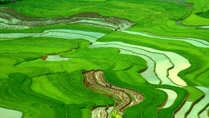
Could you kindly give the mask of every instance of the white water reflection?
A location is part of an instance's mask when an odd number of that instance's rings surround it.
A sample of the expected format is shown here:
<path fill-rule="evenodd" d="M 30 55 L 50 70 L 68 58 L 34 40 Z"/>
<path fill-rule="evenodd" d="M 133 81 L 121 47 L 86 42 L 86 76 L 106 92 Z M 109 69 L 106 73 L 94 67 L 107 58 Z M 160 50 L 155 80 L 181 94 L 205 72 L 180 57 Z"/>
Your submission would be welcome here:
<path fill-rule="evenodd" d="M 195 87 L 199 89 L 205 94 L 204 98 L 202 98 L 199 102 L 195 104 L 190 112 L 187 117 L 188 118 L 199 118 L 199 111 L 200 113 L 202 109 L 207 106 L 208 103 L 209 105 L 209 87 L 197 86 Z"/>
<path fill-rule="evenodd" d="M 14 110 L 3 108 L 0 107 L 0 118 L 21 118 L 23 114 L 22 112 Z"/>
<path fill-rule="evenodd" d="M 163 108 L 167 108 L 173 105 L 177 97 L 177 93 L 174 91 L 169 89 L 161 88 L 156 88 L 163 91 L 167 94 L 167 101 L 165 105 L 164 107 L 163 105 Z"/>
<path fill-rule="evenodd" d="M 151 61 L 147 59 L 148 58 L 152 59 L 152 60 L 157 64 L 149 67 L 151 67 L 155 66 L 155 69 L 149 70 L 149 73 L 152 73 L 152 75 L 155 75 L 156 72 L 157 76 L 155 79 L 159 77 L 162 82 L 162 84 L 165 84 L 174 86 L 178 86 L 178 85 L 182 86 L 186 86 L 186 84 L 179 76 L 178 78 L 178 73 L 183 70 L 191 66 L 188 60 L 181 56 L 177 54 L 172 52 L 162 51 L 154 49 L 141 46 L 128 44 L 120 42 L 96 42 L 92 45 L 89 47 L 92 48 L 97 48 L 108 47 L 117 48 L 121 50 L 121 53 L 123 53 L 125 49 L 125 53 L 127 54 L 131 54 L 137 56 L 139 56 L 147 60 L 147 63 L 150 63 Z M 150 78 L 146 77 L 145 79 L 149 82 L 153 81 L 153 78 Z M 172 78 L 168 78 L 168 75 L 171 75 Z M 183 66 L 182 68 L 182 64 L 184 64 L 187 66 Z M 173 70 L 171 69 L 173 66 Z M 148 56 L 145 58 L 146 57 L 143 56 Z M 177 61 L 175 60 L 176 58 L 177 60 Z M 157 82 L 157 80 L 154 81 Z M 155 72 L 152 71 L 154 70 Z"/>
<path fill-rule="evenodd" d="M 209 118 L 209 106 L 198 116 L 201 118 Z"/>
<path fill-rule="evenodd" d="M 190 108 L 193 102 L 187 101 L 183 104 L 183 105 L 181 109 L 174 115 L 174 118 L 185 118 L 187 112 Z"/>
<path fill-rule="evenodd" d="M 70 58 L 66 58 L 62 57 L 59 55 L 51 55 L 47 56 L 48 57 L 44 60 L 47 61 L 66 61 L 72 59 Z"/>
<path fill-rule="evenodd" d="M 56 38 L 73 39 L 83 39 L 87 40 L 91 42 L 95 42 L 97 39 L 98 38 L 102 37 L 106 34 L 104 33 L 94 32 L 78 30 L 61 29 L 58 29 L 54 30 L 47 30 L 41 33 L 0 33 L 0 38 L 6 38 L 8 39 L 13 38 L 30 37 L 51 37 Z"/>

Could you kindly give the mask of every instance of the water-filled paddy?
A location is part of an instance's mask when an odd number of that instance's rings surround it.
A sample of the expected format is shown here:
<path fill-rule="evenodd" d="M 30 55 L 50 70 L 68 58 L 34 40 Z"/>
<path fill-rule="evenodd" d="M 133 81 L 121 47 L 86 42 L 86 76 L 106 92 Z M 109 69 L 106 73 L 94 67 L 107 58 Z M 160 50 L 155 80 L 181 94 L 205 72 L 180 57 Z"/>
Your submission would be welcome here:
<path fill-rule="evenodd" d="M 4 108 L 0 108 L 0 117 L 3 118 L 21 118 L 23 114 L 22 112 L 14 110 Z"/>

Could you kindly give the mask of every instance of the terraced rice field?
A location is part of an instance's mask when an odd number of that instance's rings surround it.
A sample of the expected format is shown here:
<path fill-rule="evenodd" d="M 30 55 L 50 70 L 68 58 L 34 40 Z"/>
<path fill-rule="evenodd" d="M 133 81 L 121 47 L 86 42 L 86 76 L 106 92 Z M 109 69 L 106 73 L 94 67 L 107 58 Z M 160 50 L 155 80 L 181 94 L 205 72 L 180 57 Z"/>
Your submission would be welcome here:
<path fill-rule="evenodd" d="M 0 0 L 0 118 L 209 118 L 209 26 L 209 5 L 207 0 L 142 0 L 138 1 L 134 0 L 94 0 L 72 1 L 67 0 L 57 1 L 44 0 L 40 1 L 30 0 L 23 0 L 10 3 Z"/>

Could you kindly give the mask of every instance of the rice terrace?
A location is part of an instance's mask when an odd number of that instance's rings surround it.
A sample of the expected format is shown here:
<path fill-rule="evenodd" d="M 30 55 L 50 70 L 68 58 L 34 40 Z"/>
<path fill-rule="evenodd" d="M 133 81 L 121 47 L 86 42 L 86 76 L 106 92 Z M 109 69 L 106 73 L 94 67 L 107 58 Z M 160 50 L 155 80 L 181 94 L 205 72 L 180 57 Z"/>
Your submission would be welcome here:
<path fill-rule="evenodd" d="M 209 0 L 0 0 L 0 118 L 209 118 Z"/>

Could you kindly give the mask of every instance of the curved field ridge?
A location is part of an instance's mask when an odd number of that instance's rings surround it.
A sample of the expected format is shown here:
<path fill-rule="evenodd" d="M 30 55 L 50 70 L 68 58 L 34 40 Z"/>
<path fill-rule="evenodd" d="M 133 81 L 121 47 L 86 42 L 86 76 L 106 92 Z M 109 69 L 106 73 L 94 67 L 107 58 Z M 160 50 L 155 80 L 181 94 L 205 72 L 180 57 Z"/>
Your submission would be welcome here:
<path fill-rule="evenodd" d="M 161 82 L 161 81 L 157 76 L 155 72 L 155 65 L 156 65 L 155 61 L 151 59 L 151 58 L 147 56 L 142 54 L 136 53 L 133 52 L 128 50 L 120 49 L 120 53 L 123 54 L 133 55 L 138 56 L 144 59 L 145 60 L 146 60 L 148 68 L 140 74 L 146 79 L 146 81 L 152 84 L 160 84 Z"/>
<path fill-rule="evenodd" d="M 188 60 L 181 56 L 175 53 L 171 52 L 161 51 L 150 48 L 145 47 L 141 46 L 133 45 L 120 42 L 97 42 L 90 46 L 90 48 L 101 47 L 110 47 L 117 48 L 125 50 L 128 50 L 132 52 L 145 55 L 153 59 L 156 63 L 155 71 L 159 78 L 161 79 L 162 83 L 162 84 L 166 84 L 175 86 L 179 85 L 181 86 L 185 86 L 187 85 L 178 75 L 179 72 L 191 66 Z M 170 79 L 166 76 L 168 76 L 168 73 L 170 78 Z M 172 64 L 174 64 L 174 68 L 172 65 Z M 169 68 L 173 67 L 172 69 Z M 151 81 L 150 79 L 148 82 Z M 168 71 L 168 69 L 169 70 L 169 74 Z M 171 78 L 172 81 L 170 81 Z M 182 65 L 183 63 L 183 67 Z"/>
<path fill-rule="evenodd" d="M 72 23 L 81 24 L 85 24 L 99 26 L 107 28 L 114 30 L 119 30 L 121 31 L 129 28 L 133 25 L 135 24 L 135 23 L 128 21 L 124 20 L 120 20 L 120 22 L 119 20 L 120 24 L 116 24 L 115 22 L 115 24 L 108 21 L 105 21 L 99 18 L 95 19 L 97 18 L 91 19 L 93 18 L 80 18 L 82 19 L 74 22 Z"/>
<path fill-rule="evenodd" d="M 173 82 L 178 85 L 184 86 L 188 85 L 178 76 L 178 73 L 190 67 L 191 65 L 188 60 L 181 56 L 177 54 L 172 52 L 162 51 L 157 50 L 148 48 L 143 48 L 152 52 L 153 52 L 165 54 L 168 59 L 169 57 L 169 59 L 172 63 L 173 65 L 174 63 L 174 67 L 173 68 L 168 70 L 168 76 L 172 81 Z M 166 64 L 165 62 L 164 64 Z M 157 71 L 157 68 L 156 69 Z"/>
<path fill-rule="evenodd" d="M 209 113 L 208 115 L 209 110 L 209 106 L 198 116 L 201 118 L 209 118 Z"/>
<path fill-rule="evenodd" d="M 186 112 L 189 110 L 192 105 L 193 102 L 187 101 L 186 101 L 182 107 L 174 116 L 174 118 L 184 118 L 186 116 Z"/>
<path fill-rule="evenodd" d="M 141 54 L 148 56 L 153 59 L 156 63 L 155 71 L 158 77 L 161 79 L 162 83 L 163 84 L 174 85 L 176 85 L 172 83 L 167 77 L 167 70 L 173 66 L 169 59 L 167 59 L 164 55 L 160 54 L 158 54 L 144 50 L 144 48 L 140 46 L 138 47 L 140 48 L 135 48 L 133 47 L 137 45 L 131 45 L 119 42 L 97 42 L 95 43 L 94 44 L 90 46 L 90 48 L 107 47 L 105 48 L 109 47 L 121 49 L 136 53 Z"/>
<path fill-rule="evenodd" d="M 98 38 L 99 38 L 105 35 L 104 33 L 94 32 L 86 31 L 78 30 L 64 29 L 55 29 L 51 30 L 47 30 L 42 33 L 54 32 L 52 33 L 56 32 L 60 32 L 67 33 L 72 34 L 70 33 L 75 34 L 81 34 L 93 37 Z"/>
<path fill-rule="evenodd" d="M 23 114 L 22 112 L 14 110 L 3 108 L 0 107 L 0 118 L 21 118 Z"/>
<path fill-rule="evenodd" d="M 172 105 L 175 101 L 177 97 L 177 93 L 174 91 L 169 89 L 161 88 L 156 88 L 163 91 L 167 94 L 167 98 L 168 97 L 166 104 L 161 108 L 167 108 L 171 106 L 172 106 Z"/>
<path fill-rule="evenodd" d="M 2 27 L 0 28 L 7 29 L 25 29 L 33 27 L 49 25 L 64 23 L 65 24 L 84 24 L 97 26 L 109 28 L 115 30 L 122 30 L 127 29 L 133 25 L 135 24 L 135 23 L 125 19 L 114 17 L 103 17 L 96 13 L 83 13 L 71 16 L 62 17 L 54 18 L 33 18 L 21 15 L 22 14 L 17 13 L 14 9 L 8 8 L 4 8 L 0 9 L 0 24 Z M 14 16 L 18 16 L 19 17 L 14 17 Z"/>
<path fill-rule="evenodd" d="M 140 35 L 143 36 L 148 37 L 161 39 L 174 40 L 183 41 L 191 44 L 197 47 L 208 48 L 209 48 L 209 42 L 201 39 L 191 38 L 186 38 L 182 39 L 178 38 L 169 38 L 165 37 L 157 36 L 152 35 L 140 32 L 137 32 L 124 30 L 121 32 L 124 32 L 130 34 Z"/>
<path fill-rule="evenodd" d="M 168 57 L 163 56 L 163 54 L 161 57 L 157 56 L 162 59 L 158 60 L 156 59 L 154 60 L 157 61 L 158 61 L 156 68 L 160 68 L 164 66 L 166 72 L 164 70 L 164 77 L 160 77 L 161 79 L 165 79 L 161 82 L 165 82 L 165 80 L 170 80 L 167 77 L 167 70 L 173 66 L 172 64 L 173 63 L 174 64 L 174 68 L 169 70 L 169 78 L 175 83 L 179 85 L 186 86 L 186 84 L 177 74 L 181 71 L 189 67 L 190 67 L 189 61 L 175 53 L 168 52 L 162 51 L 158 51 L 151 49 L 151 51 L 152 52 L 159 53 L 163 53 L 167 56 L 169 57 L 169 59 L 165 59 Z M 86 39 L 92 42 L 95 42 L 97 38 L 99 38 L 105 35 L 106 34 L 100 33 L 91 32 L 76 30 L 72 30 L 60 29 L 58 30 L 47 30 L 42 33 L 32 34 L 23 33 L 23 35 L 22 35 L 19 33 L 12 33 L 8 35 L 2 34 L 0 34 L 0 38 L 8 38 L 8 36 L 12 38 L 16 38 L 21 37 L 33 35 L 33 37 L 52 37 L 70 39 L 75 39 L 79 38 Z M 169 83 L 161 83 L 163 84 L 167 84 L 171 85 L 172 82 L 167 82 Z M 156 71 L 160 71 L 163 69 L 156 69 Z M 142 47 L 146 49 L 146 50 L 149 49 L 151 48 L 148 48 Z M 154 54 L 152 60 L 156 55 L 157 54 Z M 158 74 L 158 77 L 162 75 L 163 74 Z M 153 81 L 153 83 L 157 83 L 159 82 Z M 151 82 L 153 80 L 151 80 L 147 82 Z M 155 72 L 158 73 L 163 73 L 161 72 Z M 163 60 L 165 61 L 163 63 L 162 60 Z M 170 59 L 172 62 L 171 64 Z M 143 76 L 145 75 L 146 77 L 145 73 Z M 142 46 L 137 46 L 140 47 Z M 169 64 L 164 64 L 167 63 Z M 152 75 L 154 75 L 153 73 Z M 160 63 L 161 62 L 161 65 Z M 168 67 L 165 67 L 166 66 Z"/>
<path fill-rule="evenodd" d="M 57 30 L 46 30 L 46 31 L 42 33 L 32 34 L 22 33 L 24 35 L 21 35 L 21 33 L 12 33 L 6 35 L 4 34 L 0 34 L 0 38 L 15 38 L 27 36 L 33 35 L 31 36 L 35 37 L 52 37 L 70 39 L 75 39 L 79 38 L 86 39 L 92 42 L 96 41 L 96 37 L 97 38 L 104 36 L 106 34 L 101 33 L 87 32 L 88 31 L 72 30 L 61 29 Z M 185 86 L 187 84 L 179 78 L 177 74 L 181 71 L 189 67 L 190 65 L 187 60 L 178 55 L 174 53 L 167 53 L 165 54 L 170 56 L 170 61 L 171 59 L 174 64 L 174 68 L 170 70 L 169 71 L 169 76 L 172 80 L 176 84 Z M 163 62 L 162 63 L 162 59 L 160 59 L 161 61 L 161 65 L 156 67 L 156 68 L 167 65 L 169 67 L 165 67 L 163 68 L 167 68 L 166 71 L 170 68 L 172 67 L 172 64 L 169 64 L 171 62 L 167 59 L 167 62 Z M 163 53 L 161 52 L 165 53 L 165 51 L 158 51 L 151 49 L 152 53 L 154 51 L 158 53 L 158 52 Z M 165 76 L 167 76 L 166 72 L 163 78 L 161 77 L 160 77 L 161 79 L 165 78 Z M 156 71 L 159 71 L 163 69 L 161 69 L 156 69 Z M 162 55 L 161 58 L 166 58 L 166 57 Z M 172 84 L 170 83 L 164 83 L 167 84 Z M 157 73 L 161 73 L 162 72 L 157 72 Z M 157 75 L 160 76 L 163 74 L 159 75 L 159 74 Z M 158 60 L 156 59 L 155 59 L 156 61 Z M 166 61 L 166 59 L 164 59 L 165 61 Z M 159 63 L 156 64 L 159 65 Z M 169 63 L 168 64 L 164 64 L 167 63 Z M 166 80 L 162 81 L 165 82 L 165 81 Z M 154 83 L 156 83 L 155 80 Z M 147 47 L 146 50 L 148 49 Z M 140 47 L 139 45 L 138 47 Z M 145 48 L 144 46 L 143 48 Z M 183 65 L 185 66 L 182 66 Z"/>
<path fill-rule="evenodd" d="M 195 87 L 199 89 L 203 92 L 204 92 L 205 95 L 204 98 L 203 98 L 197 103 L 193 106 L 191 110 L 187 116 L 187 118 L 199 118 L 199 114 L 209 103 L 209 87 L 197 86 Z"/>
<path fill-rule="evenodd" d="M 57 30 L 45 30 L 44 32 L 40 33 L 2 33 L 0 34 L 0 38 L 14 38 L 29 37 L 29 36 L 34 37 L 51 37 L 55 38 L 72 39 L 85 39 L 91 41 L 89 42 L 94 42 L 99 38 L 103 37 L 106 34 L 104 33 L 94 32 L 78 30 L 59 29 L 55 29 Z"/>

